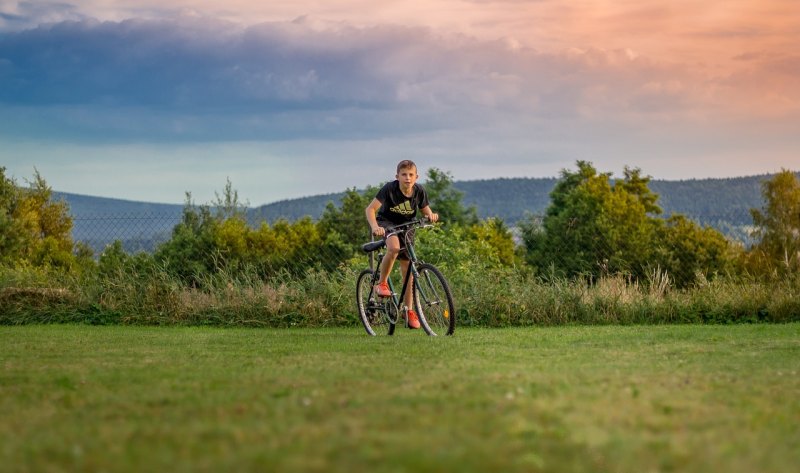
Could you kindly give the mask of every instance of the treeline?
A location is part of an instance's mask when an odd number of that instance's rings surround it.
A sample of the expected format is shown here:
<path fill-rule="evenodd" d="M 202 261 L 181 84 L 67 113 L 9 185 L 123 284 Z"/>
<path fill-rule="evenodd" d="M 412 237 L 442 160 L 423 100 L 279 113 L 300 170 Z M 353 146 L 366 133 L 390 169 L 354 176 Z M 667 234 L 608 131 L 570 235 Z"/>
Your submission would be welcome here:
<path fill-rule="evenodd" d="M 718 231 L 677 214 L 664 218 L 658 196 L 650 189 L 650 178 L 637 169 L 626 168 L 621 179 L 598 171 L 591 163 L 579 161 L 575 170 L 563 170 L 549 195 L 550 202 L 544 216 L 522 218 L 517 235 L 499 218 L 479 218 L 475 206 L 464 205 L 463 192 L 454 187 L 451 174 L 431 168 L 424 183 L 433 208 L 443 220 L 437 231 L 419 235 L 420 256 L 442 267 L 455 287 L 461 323 L 491 325 L 631 322 L 797 320 L 800 315 L 798 293 L 800 262 L 800 181 L 787 170 L 762 183 L 763 208 L 752 210 L 755 246 L 748 248 L 727 239 Z M 346 190 L 339 204 L 329 202 L 321 217 L 248 224 L 246 209 L 229 181 L 213 203 L 196 205 L 188 195 L 180 223 L 173 228 L 170 238 L 151 252 L 127 253 L 118 241 L 98 254 L 71 240 L 69 210 L 63 202 L 52 201 L 52 192 L 38 173 L 27 189 L 6 177 L 2 169 L 0 188 L 0 323 L 77 320 L 138 323 L 250 323 L 260 325 L 357 324 L 353 299 L 355 274 L 367 263 L 358 247 L 368 238 L 363 211 L 378 189 Z"/>
<path fill-rule="evenodd" d="M 752 219 L 750 210 L 761 205 L 761 187 L 763 182 L 774 176 L 765 175 L 720 179 L 696 179 L 680 181 L 650 180 L 649 188 L 659 196 L 659 205 L 663 210 L 662 219 L 675 214 L 682 214 L 701 225 L 715 228 L 730 238 L 749 244 L 755 243 L 751 235 Z M 170 230 L 182 212 L 181 205 L 143 203 L 70 194 L 54 193 L 68 202 L 74 220 L 73 235 L 76 240 L 91 241 L 94 248 L 101 251 L 107 241 L 97 227 L 97 222 L 112 214 L 116 219 L 113 230 L 129 249 L 152 248 L 151 241 L 163 242 L 163 229 Z M 558 179 L 554 178 L 501 178 L 475 181 L 453 181 L 453 187 L 463 193 L 463 205 L 475 207 L 480 218 L 499 218 L 512 228 L 529 215 L 543 215 L 550 203 L 550 195 Z M 248 209 L 247 214 L 250 223 L 265 220 L 272 222 L 282 219 L 293 221 L 309 216 L 316 221 L 321 217 L 329 201 L 340 206 L 344 192 L 279 201 Z M 158 219 L 159 226 L 143 227 L 134 217 L 147 215 Z"/>
<path fill-rule="evenodd" d="M 725 234 L 741 241 L 752 241 L 745 227 L 752 224 L 750 209 L 757 207 L 761 204 L 761 187 L 763 182 L 773 177 L 765 175 L 720 179 L 696 179 L 675 181 L 651 180 L 649 184 L 650 189 L 659 196 L 659 204 L 663 211 L 663 218 L 675 214 L 682 214 L 696 222 L 716 228 Z M 455 181 L 452 186 L 462 193 L 464 205 L 476 207 L 479 218 L 499 218 L 512 227 L 529 214 L 542 215 L 550 204 L 550 195 L 557 182 L 558 178 L 501 178 L 495 179 L 468 181 Z M 293 220 L 307 215 L 318 219 L 328 201 L 339 203 L 344 193 L 323 195 L 276 202 L 252 209 L 253 215 L 261 216 L 271 221 L 280 218 Z"/>
<path fill-rule="evenodd" d="M 731 178 L 677 180 L 650 180 L 649 188 L 659 196 L 659 205 L 663 210 L 663 215 L 682 214 L 701 224 L 716 226 L 720 223 L 738 227 L 752 224 L 750 209 L 758 206 L 761 201 L 761 188 L 763 181 L 772 178 L 766 175 Z M 482 218 L 499 217 L 511 226 L 529 214 L 543 214 L 550 204 L 550 194 L 559 180 L 555 178 L 504 178 L 500 179 L 455 182 L 454 186 L 464 193 L 464 204 L 476 206 Z"/>

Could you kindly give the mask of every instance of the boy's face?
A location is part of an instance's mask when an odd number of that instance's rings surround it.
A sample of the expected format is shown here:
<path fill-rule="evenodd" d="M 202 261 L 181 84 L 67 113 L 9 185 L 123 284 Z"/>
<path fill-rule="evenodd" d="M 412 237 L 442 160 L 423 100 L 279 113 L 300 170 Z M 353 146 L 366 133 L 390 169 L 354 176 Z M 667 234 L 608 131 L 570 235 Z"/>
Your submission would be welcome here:
<path fill-rule="evenodd" d="M 412 166 L 413 167 L 409 167 L 401 168 L 399 172 L 396 176 L 397 179 L 402 186 L 406 188 L 413 186 L 416 182 L 418 178 L 416 168 Z"/>

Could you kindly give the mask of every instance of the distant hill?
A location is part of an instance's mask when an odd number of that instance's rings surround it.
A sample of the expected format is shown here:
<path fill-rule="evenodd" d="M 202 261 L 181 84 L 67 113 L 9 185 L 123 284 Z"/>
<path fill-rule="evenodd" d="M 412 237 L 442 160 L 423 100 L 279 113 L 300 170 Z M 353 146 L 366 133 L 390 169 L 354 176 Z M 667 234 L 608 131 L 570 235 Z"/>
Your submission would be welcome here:
<path fill-rule="evenodd" d="M 464 203 L 468 206 L 475 206 L 481 218 L 495 217 L 503 220 L 510 225 L 513 225 L 528 214 L 543 214 L 550 203 L 550 193 L 557 182 L 556 178 L 502 178 L 489 180 L 463 181 L 454 183 L 454 187 L 464 193 Z"/>
<path fill-rule="evenodd" d="M 696 179 L 675 181 L 655 180 L 650 182 L 650 189 L 659 195 L 658 201 L 665 217 L 674 214 L 683 214 L 703 225 L 711 226 L 740 241 L 749 241 L 749 227 L 752 223 L 750 209 L 762 207 L 761 183 L 773 176 L 762 175 L 724 179 Z M 502 178 L 498 179 L 454 182 L 454 187 L 465 194 L 463 200 L 467 206 L 475 206 L 481 218 L 496 217 L 513 226 L 528 214 L 543 214 L 550 202 L 550 193 L 557 182 L 557 178 Z M 344 193 L 275 202 L 253 209 L 255 215 L 264 216 L 269 222 L 281 217 L 292 220 L 308 215 L 317 218 L 322 214 L 327 203 L 331 201 L 338 205 Z"/>
<path fill-rule="evenodd" d="M 283 200 L 257 207 L 250 210 L 249 215 L 250 219 L 256 221 L 264 220 L 271 222 L 281 219 L 292 221 L 308 216 L 317 219 L 321 217 L 328 203 L 333 201 L 338 207 L 345 192 Z"/>
<path fill-rule="evenodd" d="M 164 214 L 181 216 L 183 205 L 175 204 L 151 203 L 111 198 L 99 197 L 53 191 L 55 200 L 63 199 L 68 203 L 73 217 L 98 216 L 133 214 L 139 215 L 144 214 Z"/>
<path fill-rule="evenodd" d="M 68 203 L 73 220 L 73 240 L 86 243 L 98 254 L 110 243 L 119 239 L 128 252 L 153 251 L 156 245 L 168 240 L 175 225 L 181 221 L 183 205 L 141 202 L 58 192 L 53 192 L 55 200 L 62 199 Z"/>
<path fill-rule="evenodd" d="M 468 206 L 475 205 L 481 218 L 498 217 L 512 225 L 529 213 L 538 214 L 543 213 L 549 203 L 549 195 L 556 182 L 556 178 L 500 178 L 498 179 L 454 182 L 454 187 L 464 193 L 464 203 Z M 321 216 L 328 202 L 340 205 L 344 192 L 282 201 L 267 204 L 254 209 L 252 214 L 265 217 L 269 222 L 280 218 L 294 220 L 308 215 L 315 219 Z"/>
<path fill-rule="evenodd" d="M 73 236 L 75 240 L 88 242 L 96 249 L 115 239 L 123 240 L 129 250 L 143 249 L 150 250 L 157 242 L 166 240 L 175 224 L 180 221 L 183 205 L 140 202 L 56 192 L 56 198 L 63 198 L 69 205 L 74 221 Z M 762 207 L 761 183 L 773 176 L 762 175 L 723 179 L 696 179 L 675 181 L 653 180 L 650 184 L 651 190 L 659 195 L 658 203 L 664 211 L 664 217 L 680 212 L 701 224 L 711 226 L 740 241 L 748 241 L 748 229 L 752 222 L 750 209 Z M 513 226 L 527 214 L 542 214 L 550 203 L 549 195 L 557 181 L 555 178 L 501 178 L 484 180 L 454 182 L 454 187 L 464 193 L 464 203 L 469 206 L 475 206 L 481 218 L 496 217 Z M 318 220 L 329 201 L 339 206 L 343 192 L 279 201 L 250 209 L 248 218 L 252 222 L 265 221 L 272 222 L 282 218 L 292 221 L 308 215 Z"/>

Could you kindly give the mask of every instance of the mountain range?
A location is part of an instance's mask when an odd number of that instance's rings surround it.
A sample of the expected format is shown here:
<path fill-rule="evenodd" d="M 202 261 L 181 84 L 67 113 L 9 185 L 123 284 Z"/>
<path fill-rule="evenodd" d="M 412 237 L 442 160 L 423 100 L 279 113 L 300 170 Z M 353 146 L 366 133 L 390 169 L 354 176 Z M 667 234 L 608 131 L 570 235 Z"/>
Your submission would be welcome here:
<path fill-rule="evenodd" d="M 675 213 L 684 214 L 700 224 L 715 228 L 732 238 L 745 242 L 749 241 L 749 228 L 752 224 L 750 209 L 762 207 L 761 183 L 773 175 L 760 175 L 744 177 L 679 180 L 651 180 L 650 189 L 659 196 L 658 202 L 665 217 Z M 55 192 L 55 197 L 67 201 L 74 222 L 73 236 L 76 241 L 87 241 L 96 249 L 115 239 L 126 241 L 155 241 L 167 239 L 172 228 L 180 219 L 184 205 L 140 202 L 59 192 Z M 480 218 L 498 217 L 512 227 L 528 214 L 543 214 L 550 201 L 549 195 L 557 181 L 557 178 L 500 178 L 474 181 L 454 181 L 453 187 L 463 193 L 463 203 L 468 206 L 475 206 Z M 282 218 L 292 221 L 305 216 L 319 219 L 329 201 L 339 205 L 344 192 L 277 201 L 247 210 L 249 220 L 273 222 Z M 153 245 L 142 245 L 141 249 L 148 249 Z"/>

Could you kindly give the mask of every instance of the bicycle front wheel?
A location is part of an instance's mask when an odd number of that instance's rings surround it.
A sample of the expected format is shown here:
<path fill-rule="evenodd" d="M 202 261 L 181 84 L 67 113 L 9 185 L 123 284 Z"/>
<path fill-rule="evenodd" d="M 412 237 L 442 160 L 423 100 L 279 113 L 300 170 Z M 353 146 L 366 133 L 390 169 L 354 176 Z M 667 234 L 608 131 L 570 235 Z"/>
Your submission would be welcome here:
<path fill-rule="evenodd" d="M 360 319 L 367 333 L 372 336 L 375 336 L 379 333 L 385 333 L 389 335 L 393 335 L 398 315 L 398 311 L 396 306 L 391 298 L 384 300 L 380 299 L 374 294 L 373 287 L 375 280 L 375 272 L 370 269 L 365 269 L 359 275 L 357 279 L 356 292 L 356 297 Z"/>
<path fill-rule="evenodd" d="M 417 266 L 418 276 L 414 281 L 414 300 L 422 327 L 428 335 L 434 336 L 442 334 L 447 335 L 453 335 L 456 322 L 456 314 L 452 294 L 448 283 L 443 275 L 435 266 L 426 263 Z"/>

